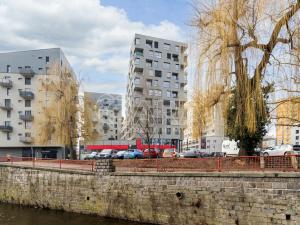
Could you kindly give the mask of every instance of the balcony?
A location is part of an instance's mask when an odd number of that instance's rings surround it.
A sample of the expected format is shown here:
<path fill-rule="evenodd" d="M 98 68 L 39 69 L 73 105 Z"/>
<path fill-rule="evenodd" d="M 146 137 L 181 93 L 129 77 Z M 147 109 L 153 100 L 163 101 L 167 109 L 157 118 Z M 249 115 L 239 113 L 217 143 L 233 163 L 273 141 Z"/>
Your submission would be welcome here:
<path fill-rule="evenodd" d="M 9 111 L 13 109 L 12 104 L 10 104 L 0 103 L 0 108 L 4 110 Z"/>
<path fill-rule="evenodd" d="M 12 86 L 12 81 L 8 79 L 1 79 L 0 82 L 0 86 L 1 86 L 5 88 L 11 88 Z"/>
<path fill-rule="evenodd" d="M 19 116 L 19 120 L 20 119 L 24 121 L 29 122 L 33 121 L 34 117 L 33 115 L 29 114 L 20 114 Z"/>
<path fill-rule="evenodd" d="M 25 77 L 26 78 L 32 78 L 35 74 L 35 72 L 30 68 L 20 68 L 19 71 L 19 73 Z"/>
<path fill-rule="evenodd" d="M 5 132 L 12 132 L 13 131 L 13 127 L 9 125 L 0 125 L 0 131 Z"/>
<path fill-rule="evenodd" d="M 22 136 L 19 138 L 20 142 L 22 142 L 26 144 L 32 143 L 33 142 L 33 138 L 31 137 Z"/>
<path fill-rule="evenodd" d="M 20 90 L 19 92 L 20 96 L 26 100 L 30 100 L 34 99 L 34 93 L 30 91 L 24 91 Z"/>

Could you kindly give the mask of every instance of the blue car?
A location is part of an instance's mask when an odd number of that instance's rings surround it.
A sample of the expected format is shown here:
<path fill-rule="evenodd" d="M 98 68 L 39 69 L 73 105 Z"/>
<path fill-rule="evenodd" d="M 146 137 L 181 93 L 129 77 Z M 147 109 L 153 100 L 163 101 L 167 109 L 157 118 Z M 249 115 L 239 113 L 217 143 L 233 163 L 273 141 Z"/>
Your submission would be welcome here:
<path fill-rule="evenodd" d="M 137 149 L 131 149 L 127 151 L 124 155 L 124 159 L 139 159 L 143 158 L 143 152 L 141 150 Z"/>

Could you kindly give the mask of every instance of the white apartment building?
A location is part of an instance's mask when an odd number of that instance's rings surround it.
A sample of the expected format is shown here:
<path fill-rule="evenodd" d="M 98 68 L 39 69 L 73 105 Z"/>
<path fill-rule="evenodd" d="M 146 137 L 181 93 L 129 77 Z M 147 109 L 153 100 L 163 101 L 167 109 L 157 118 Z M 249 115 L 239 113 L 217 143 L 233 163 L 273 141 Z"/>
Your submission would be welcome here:
<path fill-rule="evenodd" d="M 88 92 L 84 92 L 85 99 L 90 99 L 96 104 L 98 113 L 94 113 L 92 120 L 95 132 L 97 132 L 98 136 L 93 142 L 100 143 L 106 141 L 120 140 L 122 125 L 122 96 L 118 94 L 102 93 Z"/>
<path fill-rule="evenodd" d="M 142 116 L 142 112 L 146 107 L 153 118 L 150 129 L 152 143 L 161 144 L 171 144 L 180 147 L 183 139 L 183 131 L 186 125 L 186 114 L 184 106 L 187 100 L 187 73 L 186 69 L 187 65 L 187 44 L 179 42 L 158 38 L 137 34 L 136 33 L 134 39 L 130 53 L 130 66 L 128 76 L 126 99 L 126 121 L 123 139 L 132 140 L 138 138 L 146 138 L 141 134 L 138 122 Z"/>
<path fill-rule="evenodd" d="M 39 123 L 43 117 L 45 107 L 54 99 L 55 94 L 46 88 L 44 81 L 51 82 L 51 78 L 57 80 L 57 76 L 50 76 L 49 72 L 50 68 L 53 64 L 58 65 L 59 69 L 66 68 L 71 72 L 74 77 L 73 71 L 60 48 L 53 48 L 51 49 L 46 49 L 23 51 L 16 52 L 0 53 L 0 156 L 10 155 L 19 156 L 31 156 L 57 158 L 64 158 L 67 153 L 62 143 L 56 139 L 49 137 L 47 144 L 40 142 L 44 130 L 42 130 Z M 54 114 L 58 109 L 52 109 Z"/>

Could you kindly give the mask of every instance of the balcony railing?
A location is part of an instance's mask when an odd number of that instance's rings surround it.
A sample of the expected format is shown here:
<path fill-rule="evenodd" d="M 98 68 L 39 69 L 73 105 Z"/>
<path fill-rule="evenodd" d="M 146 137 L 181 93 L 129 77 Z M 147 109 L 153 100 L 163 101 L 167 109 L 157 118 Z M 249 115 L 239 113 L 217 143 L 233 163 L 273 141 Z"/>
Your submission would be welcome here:
<path fill-rule="evenodd" d="M 7 104 L 3 103 L 5 104 L 1 103 L 0 102 L 0 107 L 1 109 L 9 111 L 13 109 L 12 104 Z"/>
<path fill-rule="evenodd" d="M 19 73 L 25 77 L 26 78 L 32 78 L 35 74 L 35 72 L 30 68 L 21 68 L 23 69 L 19 69 Z"/>
<path fill-rule="evenodd" d="M 13 131 L 13 127 L 9 125 L 0 125 L 0 130 L 4 132 L 12 132 Z"/>
<path fill-rule="evenodd" d="M 20 114 L 19 117 L 21 120 L 28 122 L 33 121 L 34 117 L 33 115 L 29 114 Z"/>
<path fill-rule="evenodd" d="M 32 100 L 34 97 L 34 93 L 30 91 L 24 91 L 20 90 L 19 92 L 20 96 L 26 100 Z"/>
<path fill-rule="evenodd" d="M 12 86 L 12 81 L 8 79 L 1 79 L 0 82 L 0 86 L 7 88 L 11 88 Z"/>
<path fill-rule="evenodd" d="M 20 142 L 27 143 L 32 143 L 33 142 L 33 138 L 31 137 L 22 136 L 19 138 Z"/>

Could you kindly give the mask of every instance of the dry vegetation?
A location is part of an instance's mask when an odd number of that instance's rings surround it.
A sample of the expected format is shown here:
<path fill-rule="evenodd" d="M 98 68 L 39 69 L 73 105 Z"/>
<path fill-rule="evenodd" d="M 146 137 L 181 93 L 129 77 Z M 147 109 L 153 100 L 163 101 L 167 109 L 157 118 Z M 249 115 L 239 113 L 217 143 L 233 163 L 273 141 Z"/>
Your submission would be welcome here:
<path fill-rule="evenodd" d="M 200 3 L 195 5 L 196 16 L 194 22 L 198 32 L 198 68 L 193 99 L 194 117 L 194 136 L 200 137 L 207 121 L 207 116 L 214 105 L 221 102 L 224 113 L 224 118 L 227 118 L 229 100 L 234 91 L 236 96 L 234 104 L 236 108 L 235 123 L 240 125 L 240 132 L 247 130 L 250 134 L 256 132 L 258 128 L 258 119 L 268 117 L 266 105 L 264 98 L 263 87 L 270 82 L 277 84 L 280 77 L 285 74 L 289 74 L 287 78 L 293 77 L 286 71 L 295 71 L 295 68 L 299 68 L 300 36 L 300 0 L 215 0 Z"/>

